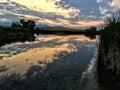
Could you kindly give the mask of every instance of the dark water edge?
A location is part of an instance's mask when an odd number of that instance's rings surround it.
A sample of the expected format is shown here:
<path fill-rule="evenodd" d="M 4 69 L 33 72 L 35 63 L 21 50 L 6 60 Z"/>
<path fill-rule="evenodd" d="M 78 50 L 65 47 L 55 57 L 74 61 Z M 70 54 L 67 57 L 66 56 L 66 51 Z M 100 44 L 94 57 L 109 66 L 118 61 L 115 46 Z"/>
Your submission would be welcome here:
<path fill-rule="evenodd" d="M 32 35 L 28 37 L 24 36 L 20 36 L 22 37 L 17 36 L 14 38 L 8 37 L 10 38 L 5 38 L 5 39 L 0 41 L 0 46 L 2 46 L 6 44 L 14 43 L 19 42 L 32 41 L 36 40 L 35 39 L 35 37 L 36 36 Z"/>

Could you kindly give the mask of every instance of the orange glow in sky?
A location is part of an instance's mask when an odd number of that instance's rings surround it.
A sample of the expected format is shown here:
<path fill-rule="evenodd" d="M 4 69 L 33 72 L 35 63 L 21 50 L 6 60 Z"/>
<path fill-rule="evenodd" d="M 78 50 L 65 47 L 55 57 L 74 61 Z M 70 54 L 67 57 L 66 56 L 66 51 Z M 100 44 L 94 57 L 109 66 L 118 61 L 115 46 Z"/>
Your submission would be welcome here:
<path fill-rule="evenodd" d="M 50 25 L 51 26 L 62 26 L 76 28 L 85 27 L 96 26 L 100 25 L 104 23 L 102 20 L 85 20 L 83 17 L 82 21 L 80 18 L 82 17 L 81 14 L 81 9 L 79 8 L 74 7 L 74 6 L 69 6 L 69 5 L 70 4 L 64 4 L 66 5 L 61 6 L 58 3 L 56 6 L 56 2 L 63 1 L 61 0 L 4 0 L 0 1 L 0 3 L 4 3 L 2 2 L 4 1 L 8 2 L 10 6 L 8 6 L 9 7 L 14 7 L 14 9 L 12 11 L 8 10 L 7 9 L 5 5 L 4 4 L 5 8 L 4 9 L 0 9 L 0 15 L 4 15 L 2 16 L 9 14 L 7 15 L 11 15 L 10 18 L 9 17 L 6 17 L 9 18 L 9 19 L 4 18 L 0 20 L 4 22 L 10 21 L 9 22 L 11 21 L 8 20 L 14 21 L 14 15 L 15 15 L 17 19 L 15 20 L 19 20 L 21 18 L 26 18 L 36 20 L 37 23 L 41 23 Z M 22 7 L 20 8 L 19 9 L 16 5 L 15 7 L 16 4 L 19 5 Z M 15 5 L 11 3 L 9 2 L 14 2 L 16 3 Z M 67 7 L 68 6 L 70 7 L 67 8 L 63 8 L 65 7 L 63 6 Z M 116 5 L 114 2 L 112 5 Z M 26 13 L 21 13 L 21 12 L 25 12 Z M 95 17 L 91 15 L 93 18 Z M 32 14 L 31 12 L 32 10 Z M 86 17 L 87 19 L 87 16 Z"/>

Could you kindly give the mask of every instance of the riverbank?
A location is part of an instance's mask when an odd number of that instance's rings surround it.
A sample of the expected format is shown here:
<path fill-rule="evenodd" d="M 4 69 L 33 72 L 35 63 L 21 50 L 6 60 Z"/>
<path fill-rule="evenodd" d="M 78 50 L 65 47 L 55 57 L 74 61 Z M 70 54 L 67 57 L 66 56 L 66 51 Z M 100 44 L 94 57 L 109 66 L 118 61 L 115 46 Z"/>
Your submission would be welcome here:
<path fill-rule="evenodd" d="M 120 39 L 120 31 L 119 33 L 120 27 L 120 14 L 118 13 L 114 14 L 111 18 L 110 17 L 107 23 L 106 24 L 105 28 L 103 29 L 101 34 L 100 37 L 98 54 L 99 52 L 98 57 L 98 71 L 106 70 L 106 71 L 114 76 L 119 76 L 116 78 L 120 78 L 119 75 L 120 77 L 120 55 L 119 57 L 120 53 L 120 43 L 119 45 Z"/>
<path fill-rule="evenodd" d="M 34 40 L 34 36 L 32 35 L 35 35 L 30 32 L 32 31 L 26 28 L 24 28 L 16 27 L 18 28 L 14 27 L 0 27 L 0 46 L 6 44 L 7 43 L 19 41 L 23 41 L 23 42 L 27 40 L 29 41 L 30 40 Z"/>

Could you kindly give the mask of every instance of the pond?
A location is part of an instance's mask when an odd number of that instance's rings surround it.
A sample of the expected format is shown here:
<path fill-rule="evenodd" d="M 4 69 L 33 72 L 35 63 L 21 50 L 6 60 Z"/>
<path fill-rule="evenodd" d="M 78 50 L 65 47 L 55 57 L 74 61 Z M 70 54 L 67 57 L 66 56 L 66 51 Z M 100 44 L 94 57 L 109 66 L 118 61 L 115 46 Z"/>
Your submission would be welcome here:
<path fill-rule="evenodd" d="M 98 77 L 97 72 L 96 64 L 97 60 L 97 42 L 96 44 L 97 39 L 92 40 L 82 35 L 59 36 L 57 36 L 59 35 L 38 35 L 40 36 L 36 36 L 36 40 L 32 42 L 27 41 L 23 42 L 11 43 L 0 47 L 0 90 L 112 90 L 116 88 L 115 90 L 119 90 L 119 85 L 116 85 L 119 83 L 112 84 L 113 81 L 109 81 L 111 80 L 109 77 L 109 80 L 105 79 L 108 76 L 104 76 Z"/>

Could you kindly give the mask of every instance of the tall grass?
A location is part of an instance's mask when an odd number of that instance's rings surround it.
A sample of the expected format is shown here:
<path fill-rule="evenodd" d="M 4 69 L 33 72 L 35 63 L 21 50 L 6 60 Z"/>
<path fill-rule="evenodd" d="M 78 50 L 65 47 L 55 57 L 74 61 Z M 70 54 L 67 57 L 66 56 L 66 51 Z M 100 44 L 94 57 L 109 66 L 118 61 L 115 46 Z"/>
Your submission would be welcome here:
<path fill-rule="evenodd" d="M 112 16 L 106 20 L 106 24 L 104 28 L 101 32 L 99 46 L 99 54 L 98 59 L 99 57 L 98 66 L 103 67 L 108 70 L 113 72 L 116 75 L 120 75 L 120 12 L 115 12 L 117 13 L 112 14 Z"/>

